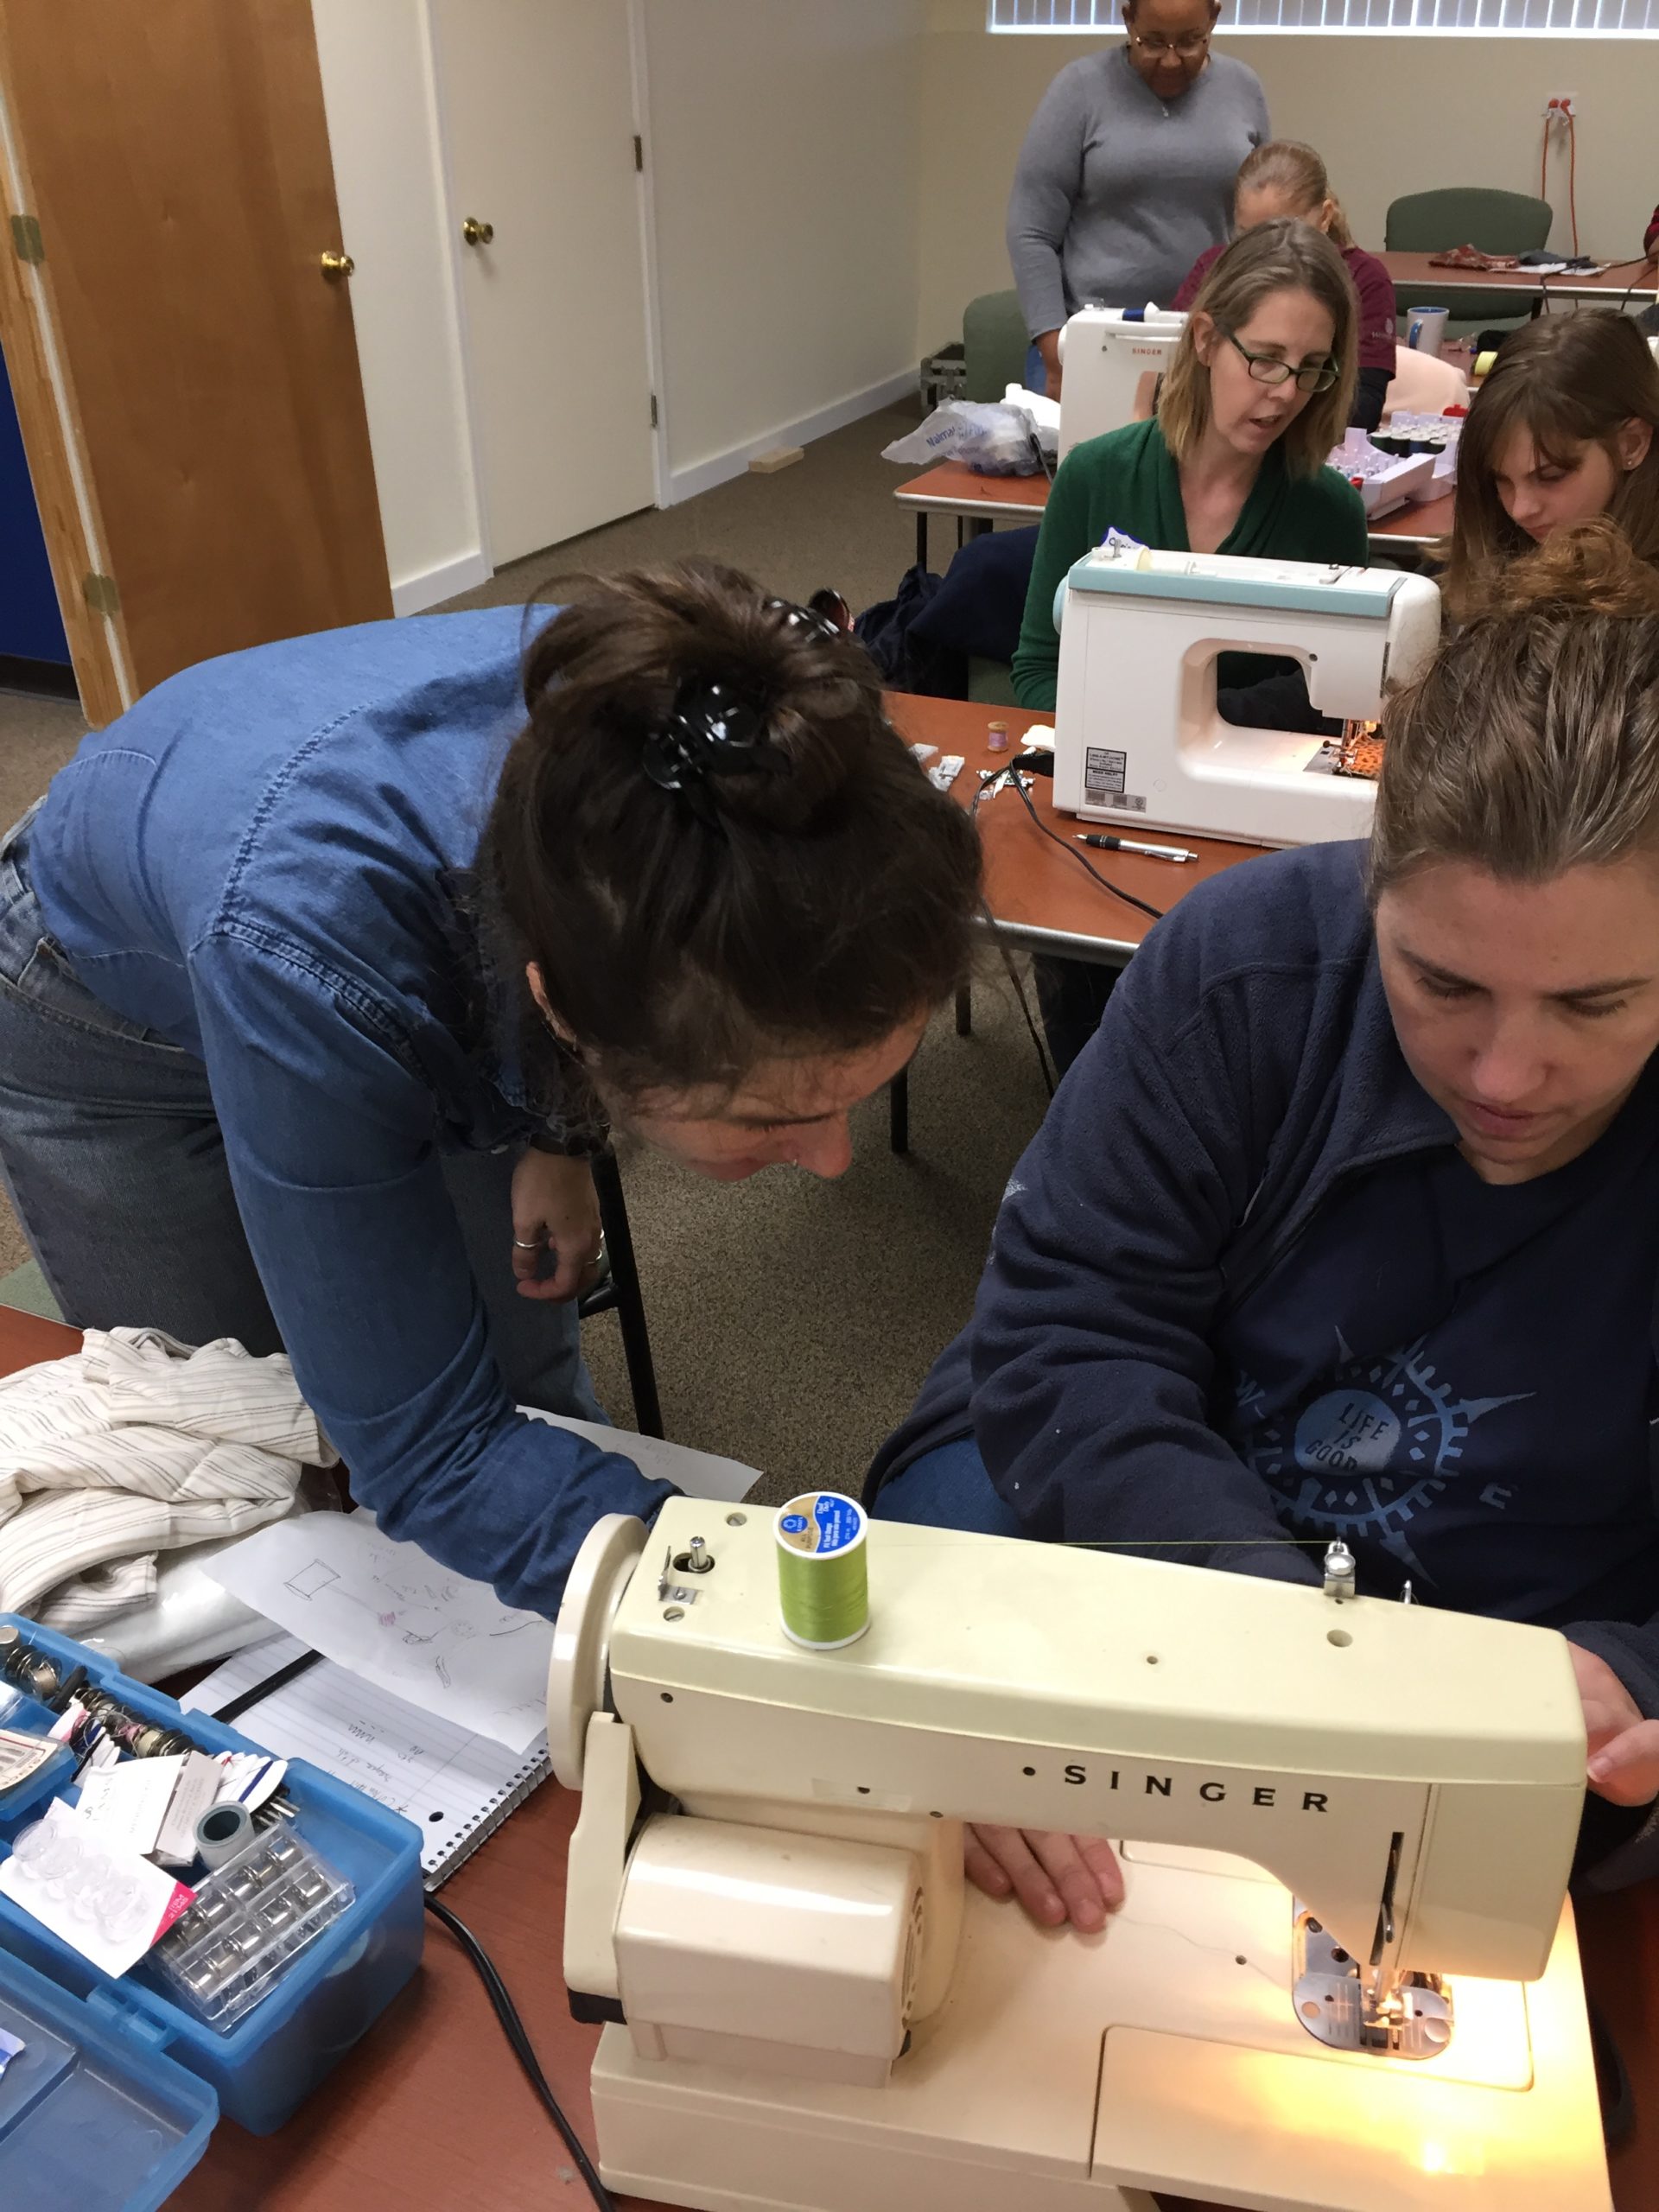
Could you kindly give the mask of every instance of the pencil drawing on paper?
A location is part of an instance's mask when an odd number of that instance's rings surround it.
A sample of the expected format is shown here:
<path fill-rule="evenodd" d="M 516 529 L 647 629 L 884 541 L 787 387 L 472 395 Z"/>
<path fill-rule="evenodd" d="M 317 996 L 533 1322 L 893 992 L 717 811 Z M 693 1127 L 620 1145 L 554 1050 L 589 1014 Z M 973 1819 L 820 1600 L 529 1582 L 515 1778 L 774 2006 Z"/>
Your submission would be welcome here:
<path fill-rule="evenodd" d="M 296 1596 L 309 1599 L 315 1598 L 320 1591 L 340 1580 L 337 1571 L 321 1560 L 315 1560 L 288 1579 L 286 1586 Z"/>

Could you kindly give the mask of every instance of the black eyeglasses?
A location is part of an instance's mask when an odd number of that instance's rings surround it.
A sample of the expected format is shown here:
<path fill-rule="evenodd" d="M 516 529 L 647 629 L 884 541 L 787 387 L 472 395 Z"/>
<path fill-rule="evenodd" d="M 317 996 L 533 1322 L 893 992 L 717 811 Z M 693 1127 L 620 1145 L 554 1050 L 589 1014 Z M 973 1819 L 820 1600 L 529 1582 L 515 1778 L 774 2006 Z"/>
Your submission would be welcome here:
<path fill-rule="evenodd" d="M 1338 372 L 1336 363 L 1327 359 L 1324 363 L 1294 367 L 1279 356 L 1253 352 L 1243 345 L 1232 332 L 1217 324 L 1226 340 L 1247 362 L 1249 377 L 1265 385 L 1276 387 L 1294 378 L 1300 390 L 1311 394 L 1329 391 L 1338 382 Z"/>

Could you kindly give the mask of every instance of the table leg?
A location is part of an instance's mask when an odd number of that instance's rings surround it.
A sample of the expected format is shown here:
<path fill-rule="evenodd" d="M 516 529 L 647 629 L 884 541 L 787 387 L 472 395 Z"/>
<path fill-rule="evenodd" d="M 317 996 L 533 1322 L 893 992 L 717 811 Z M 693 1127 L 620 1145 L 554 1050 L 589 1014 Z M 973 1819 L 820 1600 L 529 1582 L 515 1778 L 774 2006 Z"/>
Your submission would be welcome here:
<path fill-rule="evenodd" d="M 908 1070 L 903 1070 L 889 1083 L 890 1143 L 893 1153 L 901 1156 L 908 1153 Z"/>
<path fill-rule="evenodd" d="M 916 524 L 916 556 L 918 564 L 925 573 L 928 563 L 928 512 L 924 508 L 918 510 Z"/>

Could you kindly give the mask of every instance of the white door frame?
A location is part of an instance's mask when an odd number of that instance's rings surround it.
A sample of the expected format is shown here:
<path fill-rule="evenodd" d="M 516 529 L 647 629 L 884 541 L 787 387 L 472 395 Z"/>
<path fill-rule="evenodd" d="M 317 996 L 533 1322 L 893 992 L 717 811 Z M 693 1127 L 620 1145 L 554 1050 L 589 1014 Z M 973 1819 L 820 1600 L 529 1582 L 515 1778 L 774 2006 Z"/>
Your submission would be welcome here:
<path fill-rule="evenodd" d="M 490 575 L 496 568 L 491 543 L 474 364 L 474 341 L 467 309 L 459 244 L 461 215 L 456 197 L 441 58 L 431 0 L 418 0 L 433 103 L 445 207 L 444 251 L 458 334 L 466 412 L 467 443 L 480 550 Z M 665 381 L 663 363 L 649 108 L 645 0 L 626 0 L 633 129 L 645 149 L 645 168 L 636 175 L 649 375 L 658 416 L 651 436 L 655 502 L 659 508 L 670 505 Z"/>
<path fill-rule="evenodd" d="M 442 69 L 432 0 L 416 0 L 431 114 L 431 124 L 438 154 L 443 257 L 448 283 L 460 372 L 473 517 L 486 579 L 495 572 L 481 456 L 482 448 L 473 364 L 473 340 L 459 251 L 459 219 Z"/>
<path fill-rule="evenodd" d="M 652 432 L 652 463 L 656 505 L 659 510 L 671 504 L 668 433 L 669 401 L 663 340 L 654 187 L 654 138 L 652 131 L 645 0 L 626 0 L 635 132 L 644 150 L 644 162 L 636 180 L 642 252 L 646 337 L 652 390 L 656 400 L 656 419 Z"/>

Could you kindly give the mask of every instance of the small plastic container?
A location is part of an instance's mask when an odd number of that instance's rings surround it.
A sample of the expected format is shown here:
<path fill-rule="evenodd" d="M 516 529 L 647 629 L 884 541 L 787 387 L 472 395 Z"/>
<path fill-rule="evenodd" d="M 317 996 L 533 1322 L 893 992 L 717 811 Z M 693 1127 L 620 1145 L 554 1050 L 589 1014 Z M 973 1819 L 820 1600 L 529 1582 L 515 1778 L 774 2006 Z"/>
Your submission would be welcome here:
<path fill-rule="evenodd" d="M 352 1887 L 280 1821 L 195 1887 L 195 1902 L 149 1955 L 143 1971 L 219 2032 L 226 2032 L 269 1993 L 278 1974 L 296 1971 L 302 1952 L 352 1905 Z"/>
<path fill-rule="evenodd" d="M 201 2158 L 218 2115 L 217 2100 L 209 2086 L 159 2050 L 128 2021 L 111 2020 L 0 1948 L 0 2027 L 23 2045 L 0 2073 L 0 2206 L 60 2212 L 156 2212 Z"/>
<path fill-rule="evenodd" d="M 175 2060 L 213 2089 L 220 2111 L 255 2134 L 280 2127 L 385 2008 L 420 1962 L 424 1931 L 420 1831 L 403 1817 L 303 1761 L 292 1761 L 283 1787 L 298 1817 L 279 1826 L 302 1840 L 353 1893 L 351 1904 L 320 1932 L 258 2002 L 222 2032 L 176 1999 L 151 1956 L 118 1980 L 107 1976 L 30 1916 L 0 1897 L 0 1949 L 21 1959 L 86 2005 L 104 2022 L 128 2024 L 131 2034 Z M 262 1749 L 255 1740 L 124 1676 L 101 1654 L 18 1618 L 30 1642 L 55 1660 L 85 1666 L 92 1682 L 142 1716 L 185 1732 L 207 1751 Z M 0 2190 L 0 2206 L 34 2204 L 82 2208 L 78 2199 L 42 2191 L 16 2197 Z M 0 1834 L 0 1860 L 9 1853 L 13 1837 Z"/>

